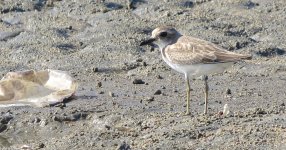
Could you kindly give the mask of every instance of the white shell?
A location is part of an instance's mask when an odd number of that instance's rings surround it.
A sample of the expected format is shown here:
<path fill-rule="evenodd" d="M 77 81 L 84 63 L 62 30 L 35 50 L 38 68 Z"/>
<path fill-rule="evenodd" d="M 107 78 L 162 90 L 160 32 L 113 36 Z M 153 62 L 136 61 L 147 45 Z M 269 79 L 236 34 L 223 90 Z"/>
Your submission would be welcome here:
<path fill-rule="evenodd" d="M 52 105 L 61 102 L 65 99 L 71 97 L 75 92 L 77 88 L 77 84 L 73 81 L 72 77 L 67 74 L 66 72 L 58 70 L 51 70 L 46 70 L 36 71 L 32 70 L 19 72 L 9 72 L 1 79 L 0 84 L 0 107 L 19 106 L 30 105 L 34 106 L 41 107 Z"/>
<path fill-rule="evenodd" d="M 224 107 L 223 111 L 223 115 L 227 116 L 230 112 L 228 105 L 229 104 L 225 104 Z"/>

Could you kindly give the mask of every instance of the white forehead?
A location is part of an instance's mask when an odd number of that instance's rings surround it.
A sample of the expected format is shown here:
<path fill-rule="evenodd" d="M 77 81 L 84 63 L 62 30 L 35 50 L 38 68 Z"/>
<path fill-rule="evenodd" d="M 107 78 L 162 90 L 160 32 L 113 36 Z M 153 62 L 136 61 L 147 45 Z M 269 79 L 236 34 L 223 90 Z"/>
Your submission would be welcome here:
<path fill-rule="evenodd" d="M 161 33 L 161 29 L 159 28 L 157 28 L 153 30 L 152 33 L 152 37 L 156 37 L 156 36 L 160 31 Z"/>
<path fill-rule="evenodd" d="M 160 33 L 166 31 L 164 32 L 168 31 L 166 32 L 174 30 L 176 31 L 174 28 L 170 27 L 159 27 L 155 29 L 152 31 L 152 37 L 154 38 Z"/>

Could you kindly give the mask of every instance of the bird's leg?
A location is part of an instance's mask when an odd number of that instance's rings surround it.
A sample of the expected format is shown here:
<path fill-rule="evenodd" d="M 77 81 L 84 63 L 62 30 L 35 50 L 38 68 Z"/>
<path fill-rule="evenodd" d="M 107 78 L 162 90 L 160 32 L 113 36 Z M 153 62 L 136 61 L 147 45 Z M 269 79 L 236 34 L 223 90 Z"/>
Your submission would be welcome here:
<path fill-rule="evenodd" d="M 208 106 L 208 94 L 209 88 L 207 80 L 208 80 L 208 76 L 204 75 L 203 78 L 205 86 L 205 103 L 204 114 L 207 114 Z"/>
<path fill-rule="evenodd" d="M 187 74 L 185 74 L 185 78 L 187 83 L 187 96 L 186 103 L 187 101 L 186 115 L 189 115 L 190 113 L 189 111 L 190 107 L 189 109 L 190 105 L 190 87 L 189 78 Z"/>

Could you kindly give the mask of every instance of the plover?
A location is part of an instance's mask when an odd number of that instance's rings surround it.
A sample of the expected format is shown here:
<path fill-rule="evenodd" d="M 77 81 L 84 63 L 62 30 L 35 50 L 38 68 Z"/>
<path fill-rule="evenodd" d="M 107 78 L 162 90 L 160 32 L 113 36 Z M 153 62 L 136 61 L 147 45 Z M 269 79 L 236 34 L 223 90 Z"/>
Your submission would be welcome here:
<path fill-rule="evenodd" d="M 158 27 L 152 31 L 152 35 L 150 39 L 144 41 L 139 45 L 141 46 L 153 43 L 158 46 L 161 52 L 163 60 L 173 69 L 179 72 L 184 74 L 187 85 L 187 95 L 186 104 L 187 102 L 186 114 L 190 114 L 190 82 L 189 80 L 191 77 L 202 76 L 204 77 L 205 89 L 205 102 L 204 113 L 207 114 L 208 106 L 208 93 L 209 89 L 207 80 L 209 79 L 207 75 L 215 73 L 220 73 L 230 66 L 235 62 L 246 59 L 252 59 L 251 55 L 245 55 L 232 52 L 228 51 L 217 45 L 207 41 L 193 37 L 189 36 L 185 36 L 179 33 L 175 28 L 171 27 Z"/>

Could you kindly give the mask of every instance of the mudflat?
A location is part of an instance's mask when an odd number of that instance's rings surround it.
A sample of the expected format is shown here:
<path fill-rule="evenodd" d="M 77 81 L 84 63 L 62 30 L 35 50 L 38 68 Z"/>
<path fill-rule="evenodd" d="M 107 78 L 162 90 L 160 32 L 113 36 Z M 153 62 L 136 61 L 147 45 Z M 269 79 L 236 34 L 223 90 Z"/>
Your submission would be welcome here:
<path fill-rule="evenodd" d="M 286 0 L 203 0 L 192 1 L 180 0 L 176 1 L 168 0 L 134 0 L 130 1 L 122 0 L 83 0 L 79 1 L 61 0 L 45 0 L 41 1 L 19 0 L 2 0 L 0 4 L 0 61 L 0 72 L 2 78 L 8 71 L 55 69 L 69 72 L 78 83 L 79 87 L 74 98 L 54 106 L 42 108 L 28 107 L 8 107 L 0 108 L 0 149 L 16 149 L 25 146 L 35 149 L 85 149 L 230 149 L 286 149 L 286 117 L 285 113 L 286 77 L 286 61 L 285 57 L 286 43 Z M 183 116 L 185 109 L 185 83 L 183 75 L 174 71 L 162 60 L 160 52 L 157 48 L 139 46 L 140 42 L 149 37 L 153 29 L 163 25 L 173 26 L 184 35 L 192 36 L 213 42 L 230 51 L 243 54 L 252 54 L 254 59 L 237 63 L 223 73 L 209 76 L 209 106 L 208 115 L 203 115 L 204 101 L 204 88 L 203 81 L 199 79 L 191 80 L 191 116 Z M 227 115 L 221 114 L 226 103 L 231 113 Z"/>

